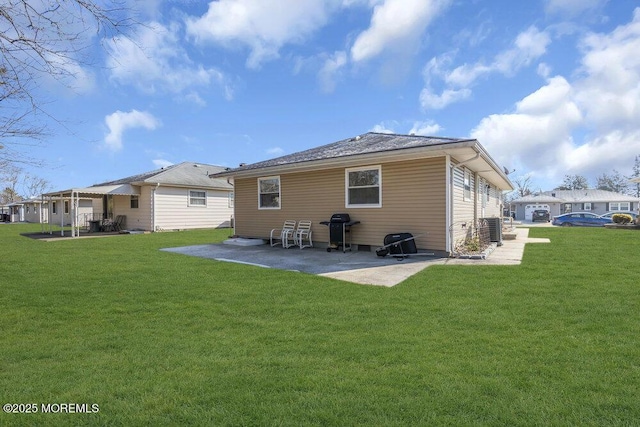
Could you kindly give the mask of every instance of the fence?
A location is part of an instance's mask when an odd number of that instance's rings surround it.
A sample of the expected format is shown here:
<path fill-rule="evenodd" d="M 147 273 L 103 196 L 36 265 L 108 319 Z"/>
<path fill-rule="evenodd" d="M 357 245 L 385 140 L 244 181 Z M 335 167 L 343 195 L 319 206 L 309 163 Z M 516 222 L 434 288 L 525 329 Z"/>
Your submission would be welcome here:
<path fill-rule="evenodd" d="M 486 220 L 480 219 L 472 222 L 458 222 L 451 225 L 450 229 L 450 233 L 453 244 L 453 256 L 471 255 L 481 253 L 491 245 L 491 236 L 489 223 Z"/>

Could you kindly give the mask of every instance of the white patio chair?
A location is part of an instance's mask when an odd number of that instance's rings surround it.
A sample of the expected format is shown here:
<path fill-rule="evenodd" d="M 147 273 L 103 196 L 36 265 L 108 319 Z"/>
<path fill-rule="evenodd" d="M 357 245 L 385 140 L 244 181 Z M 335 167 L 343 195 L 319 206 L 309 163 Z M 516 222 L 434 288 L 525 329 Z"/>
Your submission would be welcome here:
<path fill-rule="evenodd" d="M 270 233 L 270 244 L 272 247 L 278 244 L 282 244 L 283 248 L 288 248 L 295 244 L 295 234 L 296 220 L 285 220 L 285 221 L 281 229 L 272 229 Z"/>
<path fill-rule="evenodd" d="M 302 249 L 308 247 L 313 247 L 312 238 L 312 233 L 311 226 L 312 222 L 308 220 L 300 220 L 294 235 L 295 244 Z M 309 243 L 304 245 L 305 240 Z"/>

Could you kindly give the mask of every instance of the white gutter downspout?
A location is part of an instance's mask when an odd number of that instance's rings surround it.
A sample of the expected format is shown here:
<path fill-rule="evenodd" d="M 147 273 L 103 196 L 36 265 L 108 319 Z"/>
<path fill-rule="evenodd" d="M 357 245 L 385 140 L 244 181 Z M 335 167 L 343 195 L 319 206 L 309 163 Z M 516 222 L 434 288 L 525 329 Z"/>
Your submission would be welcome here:
<path fill-rule="evenodd" d="M 71 204 L 72 226 L 72 237 L 79 237 L 79 212 L 78 214 L 79 206 L 79 192 L 75 191 L 72 191 L 71 196 Z M 75 193 L 75 198 L 74 196 Z"/>
<path fill-rule="evenodd" d="M 480 152 L 477 152 L 475 156 L 454 165 L 450 164 L 450 157 L 447 155 L 447 160 L 451 166 L 446 170 L 450 177 L 447 181 L 449 184 L 449 192 L 447 192 L 447 202 L 448 206 L 447 213 L 447 229 L 452 227 L 454 215 L 454 181 L 455 169 L 458 169 L 472 161 L 477 160 L 480 156 Z M 446 246 L 450 254 L 453 253 L 453 228 L 446 235 Z M 474 218 L 476 215 L 476 210 L 474 207 Z M 474 195 L 474 201 L 477 196 Z"/>
<path fill-rule="evenodd" d="M 60 205 L 61 229 L 61 236 L 64 237 L 64 202 L 63 195 L 61 192 L 60 197 Z"/>
<path fill-rule="evenodd" d="M 233 236 L 237 235 L 236 234 L 236 225 L 235 206 L 235 188 L 234 184 L 230 182 L 233 178 L 231 177 L 227 177 L 227 183 L 233 187 L 233 196 L 234 194 L 233 203 L 233 212 L 232 216 L 233 232 Z"/>
<path fill-rule="evenodd" d="M 156 183 L 156 186 L 153 188 L 152 193 L 151 201 L 152 217 L 152 232 L 156 232 L 156 192 L 159 187 L 160 187 L 160 183 Z"/>

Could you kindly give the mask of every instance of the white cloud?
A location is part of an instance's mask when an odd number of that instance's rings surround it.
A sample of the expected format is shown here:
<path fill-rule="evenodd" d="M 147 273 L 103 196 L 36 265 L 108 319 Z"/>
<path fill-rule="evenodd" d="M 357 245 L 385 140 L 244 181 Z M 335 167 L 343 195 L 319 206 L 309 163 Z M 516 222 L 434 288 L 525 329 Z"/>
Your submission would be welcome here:
<path fill-rule="evenodd" d="M 415 122 L 409 133 L 410 134 L 420 135 L 425 136 L 432 136 L 438 133 L 442 129 L 440 125 L 431 121 L 424 122 L 423 120 L 419 122 Z"/>
<path fill-rule="evenodd" d="M 506 75 L 510 75 L 522 68 L 529 65 L 535 60 L 545 54 L 547 47 L 551 41 L 550 37 L 548 33 L 539 31 L 537 28 L 532 26 L 517 36 L 514 47 L 498 55 L 490 68 Z"/>
<path fill-rule="evenodd" d="M 569 151 L 573 143 L 572 130 L 582 122 L 581 113 L 572 99 L 572 87 L 563 77 L 553 77 L 546 85 L 517 103 L 515 112 L 510 114 L 497 114 L 484 118 L 471 133 L 472 137 L 478 139 L 491 153 L 500 153 L 496 158 L 499 164 L 508 165 L 518 164 L 522 165 L 526 164 L 527 169 L 548 171 L 562 168 L 560 152 Z"/>
<path fill-rule="evenodd" d="M 342 69 L 346 66 L 348 58 L 346 52 L 342 51 L 336 52 L 330 57 L 325 60 L 324 65 L 318 73 L 318 78 L 323 92 L 329 93 L 334 91 L 336 86 L 336 79 L 339 75 Z"/>
<path fill-rule="evenodd" d="M 441 109 L 451 104 L 465 99 L 471 96 L 471 87 L 480 78 L 495 72 L 507 76 L 511 76 L 524 67 L 531 65 L 534 61 L 546 53 L 546 49 L 551 42 L 549 34 L 544 31 L 540 31 L 535 27 L 530 27 L 517 36 L 512 47 L 496 55 L 491 63 L 478 62 L 471 64 L 464 64 L 451 70 L 447 68 L 453 61 L 454 54 L 450 52 L 433 58 L 424 67 L 425 85 L 420 95 L 420 101 L 423 109 Z M 445 86 L 439 95 L 433 88 L 436 80 L 441 80 Z"/>
<path fill-rule="evenodd" d="M 400 133 L 412 134 L 426 136 L 430 136 L 435 134 L 441 130 L 441 126 L 431 121 L 417 121 L 410 123 L 403 122 L 401 123 L 395 120 L 391 120 L 377 124 L 371 128 L 371 132 L 383 133 L 387 134 Z M 401 127 L 403 128 L 406 126 L 411 126 L 410 130 L 406 131 L 396 131 L 396 129 Z"/>
<path fill-rule="evenodd" d="M 556 14 L 567 14 L 571 16 L 576 15 L 588 10 L 596 9 L 604 5 L 609 0 L 546 0 L 545 10 L 549 13 Z"/>
<path fill-rule="evenodd" d="M 175 94 L 186 94 L 185 99 L 191 99 L 200 104 L 205 102 L 195 91 L 195 88 L 205 88 L 215 84 L 223 89 L 225 98 L 230 99 L 234 96 L 226 75 L 214 68 L 206 68 L 201 65 L 195 64 L 181 45 L 179 34 L 180 26 L 173 24 L 167 26 L 154 22 L 141 27 L 140 32 L 132 39 L 124 37 L 117 37 L 106 42 L 109 53 L 107 64 L 111 74 L 111 79 L 121 84 L 131 84 L 146 93 L 152 93 L 163 92 Z"/>
<path fill-rule="evenodd" d="M 430 88 L 425 87 L 421 92 L 419 97 L 421 106 L 425 109 L 441 109 L 451 104 L 470 97 L 471 93 L 471 89 L 462 89 L 458 90 L 452 89 L 446 89 L 440 94 L 435 94 Z"/>
<path fill-rule="evenodd" d="M 620 170 L 624 174 L 630 173 L 635 153 L 640 152 L 640 62 L 637 54 L 640 50 L 640 7 L 629 24 L 619 26 L 609 34 L 590 34 L 583 38 L 582 45 L 582 65 L 573 83 L 558 75 L 549 79 L 546 85 L 517 103 L 513 114 L 497 114 L 484 118 L 472 132 L 472 136 L 476 138 L 493 153 L 499 153 L 498 163 L 516 165 L 525 170 L 535 170 L 538 176 L 544 176 L 558 184 L 564 174 L 580 174 L 592 179 L 603 173 L 610 173 L 612 169 Z"/>
<path fill-rule="evenodd" d="M 640 120 L 640 63 L 640 7 L 634 11 L 634 17 L 631 23 L 617 28 L 609 34 L 592 34 L 586 37 L 582 47 L 584 53 L 581 70 L 585 78 L 577 84 L 579 91 L 577 99 L 590 122 L 602 131 L 610 131 L 622 128 L 628 130 L 638 129 Z"/>
<path fill-rule="evenodd" d="M 249 48 L 251 52 L 247 60 L 247 67 L 258 68 L 263 62 L 279 57 L 279 51 L 285 44 L 302 42 L 315 31 L 325 25 L 331 6 L 339 6 L 337 1 L 311 0 L 299 0 L 288 2 L 276 0 L 221 0 L 210 2 L 207 12 L 201 17 L 186 19 L 187 33 L 200 43 L 209 42 L 217 43 L 227 46 L 242 45 Z"/>
<path fill-rule="evenodd" d="M 164 168 L 170 166 L 172 166 L 174 163 L 170 161 L 163 159 L 156 159 L 151 162 L 159 169 L 160 168 Z"/>
<path fill-rule="evenodd" d="M 388 126 L 388 124 L 382 123 L 375 125 L 371 130 L 371 132 L 375 132 L 379 133 L 390 134 L 396 133 L 393 129 L 393 128 Z"/>
<path fill-rule="evenodd" d="M 356 62 L 365 61 L 379 55 L 389 47 L 397 48 L 404 45 L 412 44 L 421 37 L 425 29 L 431 22 L 450 2 L 449 0 L 387 0 L 375 6 L 371 21 L 370 27 L 358 36 L 351 49 L 351 59 Z"/>
<path fill-rule="evenodd" d="M 154 130 L 161 125 L 160 121 L 151 114 L 147 112 L 141 112 L 135 109 L 128 112 L 117 111 L 105 117 L 105 122 L 109 131 L 104 140 L 105 146 L 112 151 L 118 151 L 122 149 L 122 141 L 123 133 L 129 129 L 136 128 L 144 128 L 148 130 Z"/>

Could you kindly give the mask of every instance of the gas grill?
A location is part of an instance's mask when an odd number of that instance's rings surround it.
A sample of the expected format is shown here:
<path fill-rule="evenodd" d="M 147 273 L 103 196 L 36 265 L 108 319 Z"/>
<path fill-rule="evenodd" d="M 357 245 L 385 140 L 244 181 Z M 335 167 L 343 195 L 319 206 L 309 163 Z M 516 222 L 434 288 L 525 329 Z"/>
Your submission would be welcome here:
<path fill-rule="evenodd" d="M 328 221 L 322 221 L 320 224 L 329 226 L 329 243 L 327 248 L 327 252 L 331 252 L 332 248 L 337 250 L 341 246 L 344 254 L 347 250 L 351 251 L 352 246 L 351 241 L 351 227 L 360 223 L 360 221 L 352 221 L 348 213 L 337 213 L 332 215 L 331 219 Z M 347 244 L 347 235 L 349 239 Z"/>

